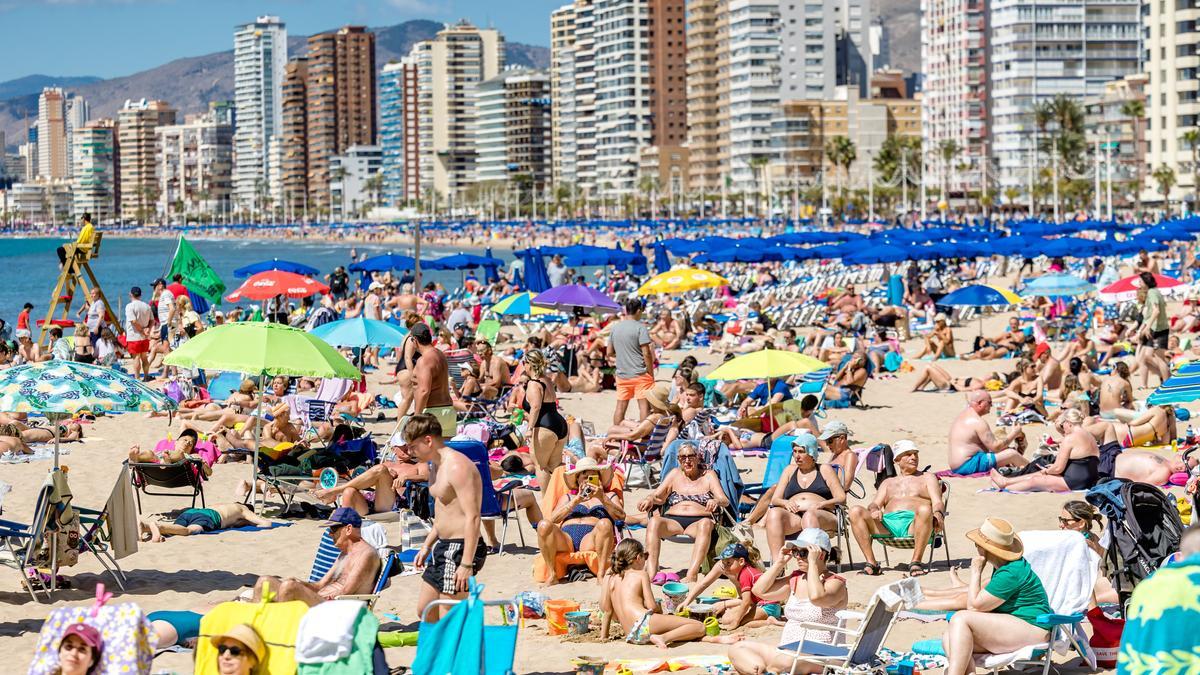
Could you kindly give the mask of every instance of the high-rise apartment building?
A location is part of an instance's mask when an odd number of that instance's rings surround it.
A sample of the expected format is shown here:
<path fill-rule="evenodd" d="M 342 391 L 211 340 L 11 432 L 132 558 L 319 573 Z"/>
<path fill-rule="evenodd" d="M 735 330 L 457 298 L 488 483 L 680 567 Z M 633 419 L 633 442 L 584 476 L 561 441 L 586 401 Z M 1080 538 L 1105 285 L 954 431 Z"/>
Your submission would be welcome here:
<path fill-rule="evenodd" d="M 596 163 L 595 128 L 590 123 L 595 111 L 595 70 L 594 0 L 577 0 L 552 12 L 551 19 L 551 121 L 553 181 L 583 194 L 595 189 Z"/>
<path fill-rule="evenodd" d="M 160 216 L 173 220 L 188 214 L 219 214 L 229 211 L 232 192 L 233 152 L 233 127 L 218 120 L 218 116 L 213 110 L 203 114 L 191 116 L 182 124 L 161 125 L 155 128 L 156 141 L 157 209 Z"/>
<path fill-rule="evenodd" d="M 418 139 L 418 97 L 417 68 L 409 56 L 383 67 L 379 85 L 380 128 L 379 132 L 382 155 L 383 188 L 382 195 L 384 204 L 396 207 L 419 196 L 419 142 L 405 143 L 406 138 Z"/>
<path fill-rule="evenodd" d="M 45 88 L 39 96 L 38 103 L 38 152 L 37 175 L 41 180 L 49 181 L 69 179 L 70 175 L 70 161 L 68 154 L 66 115 L 66 96 L 61 88 Z"/>
<path fill-rule="evenodd" d="M 116 123 L 110 119 L 101 119 L 89 123 L 74 130 L 72 142 L 73 154 L 72 189 L 75 220 L 80 219 L 84 213 L 92 214 L 93 222 L 101 223 L 117 217 L 117 188 Z"/>
<path fill-rule="evenodd" d="M 1141 175 L 1148 176 L 1160 166 L 1168 166 L 1176 171 L 1177 183 L 1170 196 L 1173 201 L 1195 193 L 1193 165 L 1193 147 L 1180 140 L 1186 132 L 1200 128 L 1200 41 L 1200 0 L 1170 0 L 1166 2 L 1143 2 L 1145 49 L 1144 72 L 1148 74 L 1147 91 L 1152 93 L 1144 99 L 1146 116 L 1139 130 L 1145 137 L 1145 166 Z M 1150 180 L 1142 191 L 1147 199 L 1160 199 L 1161 195 Z M 1200 206 L 1194 203 L 1190 208 L 1194 213 Z"/>
<path fill-rule="evenodd" d="M 277 196 L 286 212 L 304 215 L 308 213 L 307 109 L 307 57 L 300 57 L 289 62 L 286 67 L 281 92 L 283 103 L 282 123 L 279 138 L 281 147 L 276 156 L 280 164 L 278 169 L 281 192 Z"/>
<path fill-rule="evenodd" d="M 988 22 L 992 151 L 1000 188 L 1028 188 L 1030 168 L 1039 139 L 1039 130 L 1034 120 L 1034 106 L 1062 94 L 1082 104 L 1085 98 L 1103 95 L 1105 84 L 1141 70 L 1141 0 L 991 0 Z"/>
<path fill-rule="evenodd" d="M 1085 136 L 1089 148 L 1098 150 L 1103 162 L 1100 168 L 1102 181 L 1113 181 L 1114 200 L 1119 208 L 1122 197 L 1131 192 L 1120 186 L 1137 180 L 1139 168 L 1144 179 L 1152 173 L 1147 161 L 1146 119 L 1135 120 L 1126 113 L 1128 104 L 1138 102 L 1148 109 L 1146 85 L 1150 77 L 1147 73 L 1139 73 L 1106 83 L 1104 94 L 1085 101 Z M 1190 148 L 1187 163 L 1175 167 L 1178 179 L 1192 183 Z M 1109 189 L 1103 184 L 1102 204 L 1107 205 Z M 1155 198 L 1161 198 L 1160 192 Z"/>
<path fill-rule="evenodd" d="M 333 178 L 330 184 L 331 200 L 334 217 L 344 219 L 354 219 L 365 216 L 372 207 L 378 206 L 381 196 L 373 185 L 372 179 L 380 173 L 382 165 L 382 152 L 379 146 L 356 146 L 348 147 L 345 152 L 330 158 L 330 171 Z"/>
<path fill-rule="evenodd" d="M 869 95 L 867 88 L 870 75 L 875 69 L 881 41 L 872 37 L 872 0 L 780 0 L 778 4 L 782 48 L 780 56 L 781 78 L 779 95 L 781 100 L 817 99 L 833 99 L 839 86 L 858 86 L 860 97 Z"/>
<path fill-rule="evenodd" d="M 234 201 L 238 208 L 255 210 L 259 205 L 268 168 L 269 140 L 279 133 L 282 117 L 281 87 L 288 56 L 286 25 L 276 16 L 260 16 L 255 21 L 238 27 L 234 34 L 234 91 L 237 120 L 235 134 Z"/>
<path fill-rule="evenodd" d="M 310 36 L 308 41 L 307 88 L 307 163 L 309 208 L 329 208 L 330 158 L 355 145 L 375 145 L 377 122 L 375 67 L 375 35 L 361 26 L 347 26 L 336 31 Z"/>
<path fill-rule="evenodd" d="M 67 98 L 65 104 L 66 150 L 68 178 L 73 177 L 74 159 L 73 145 L 74 139 L 74 132 L 87 124 L 90 119 L 90 106 L 82 96 L 72 95 Z"/>
<path fill-rule="evenodd" d="M 550 125 L 551 104 L 549 75 L 546 71 L 523 68 L 512 68 L 479 84 L 477 88 L 476 113 L 477 181 L 481 183 L 512 181 L 519 178 L 526 180 L 534 194 L 540 194 L 549 183 L 551 170 Z"/>
<path fill-rule="evenodd" d="M 124 220 L 131 220 L 145 223 L 154 216 L 159 187 L 157 177 L 157 142 L 156 129 L 160 126 L 176 124 L 176 112 L 166 101 L 149 101 L 144 99 L 137 101 L 126 101 L 123 108 L 118 112 L 118 149 L 120 204 L 120 217 Z"/>
<path fill-rule="evenodd" d="M 481 29 L 464 21 L 445 27 L 434 39 L 414 44 L 408 58 L 415 69 L 417 124 L 416 135 L 404 137 L 405 152 L 415 143 L 419 160 L 419 194 L 423 196 L 433 189 L 442 200 L 460 201 L 463 191 L 475 183 L 477 174 L 476 157 L 477 91 L 480 83 L 497 75 L 504 66 L 504 38 L 495 29 Z M 406 185 L 406 192 L 413 197 L 415 192 Z"/>

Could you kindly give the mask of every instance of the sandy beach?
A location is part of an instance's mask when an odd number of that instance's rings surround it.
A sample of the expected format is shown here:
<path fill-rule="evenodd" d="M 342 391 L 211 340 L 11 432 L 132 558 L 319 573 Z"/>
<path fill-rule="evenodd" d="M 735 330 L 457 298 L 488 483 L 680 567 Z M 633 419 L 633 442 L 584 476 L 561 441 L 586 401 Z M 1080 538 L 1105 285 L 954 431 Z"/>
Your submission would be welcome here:
<path fill-rule="evenodd" d="M 193 609 L 200 611 L 234 597 L 260 574 L 307 576 L 320 533 L 315 521 L 303 520 L 262 533 L 228 532 L 141 545 L 141 551 L 121 562 L 129 577 L 128 592 L 117 595 L 113 602 L 136 602 L 147 611 Z M 865 390 L 866 408 L 830 411 L 824 421 L 839 419 L 850 426 L 856 446 L 911 438 L 922 450 L 921 465 L 930 464 L 934 470 L 946 468 L 946 439 L 951 422 L 964 406 L 963 394 L 909 393 L 916 375 L 907 372 L 894 379 L 873 380 Z M 86 441 L 64 445 L 71 453 L 64 457 L 77 504 L 98 508 L 113 486 L 130 443 L 151 445 L 167 433 L 167 419 L 128 414 L 100 419 L 85 427 Z M 1019 529 L 1056 529 L 1059 505 L 1071 497 L 1059 494 L 1020 495 L 979 492 L 988 486 L 986 479 L 951 479 L 948 525 L 951 562 L 966 568 L 974 549 L 963 535 L 991 514 L 1006 517 Z M 515 670 L 519 673 L 573 673 L 571 658 L 582 655 L 646 659 L 724 652 L 720 645 L 688 644 L 663 652 L 651 646 L 633 646 L 620 642 L 571 641 L 547 635 L 545 620 L 529 620 L 520 635 Z M 16 571 L 0 571 L 0 648 L 14 660 L 5 672 L 19 672 L 28 662 L 49 605 L 33 603 L 18 585 Z M 490 557 L 479 576 L 487 598 L 508 598 L 520 591 L 535 588 L 530 573 L 536 538 L 523 518 L 519 520 L 528 546 Z M 25 464 L 0 466 L 0 478 L 14 486 L 4 503 L 4 519 L 28 520 L 35 492 L 50 465 L 47 460 Z M 90 604 L 97 582 L 112 583 L 90 555 L 66 571 L 75 589 L 58 592 L 55 603 Z M 400 624 L 411 627 L 417 619 L 414 608 L 419 576 L 394 578 L 375 610 L 400 617 Z M 614 391 L 595 394 L 561 394 L 566 412 L 594 423 L 600 432 L 608 426 L 615 400 Z M 854 549 L 855 570 L 847 572 L 851 608 L 860 608 L 879 585 L 902 577 L 896 567 L 909 557 L 903 552 L 893 551 L 892 566 L 881 578 L 857 575 L 863 556 Z M 233 501 L 236 483 L 249 475 L 247 465 L 218 465 L 204 492 L 209 504 Z M 886 644 L 904 651 L 917 639 L 940 636 L 945 623 L 898 622 Z M 549 597 L 577 600 L 585 609 L 598 607 L 598 583 L 591 581 L 551 587 Z M 1013 365 L 1010 361 L 947 361 L 942 364 L 956 376 L 978 376 Z M 191 672 L 190 655 L 166 654 L 155 661 L 155 672 Z M 144 513 L 160 513 L 189 506 L 183 498 L 143 497 Z M 942 588 L 950 583 L 943 551 L 937 550 L 933 570 L 920 583 Z M 666 543 L 663 554 L 664 566 L 684 565 L 690 552 L 688 544 Z M 761 475 L 766 460 L 738 458 L 748 482 Z M 416 651 L 410 647 L 387 650 L 390 665 L 409 665 Z M 749 630 L 749 638 L 772 644 L 778 640 L 779 628 Z M 961 352 L 978 329 L 976 322 L 955 329 Z M 393 430 L 394 417 L 369 427 L 380 436 Z M 713 369 L 720 359 L 700 351 L 703 372 Z M 985 319 L 984 332 L 997 330 L 1005 314 Z M 631 509 L 645 491 L 626 493 L 625 504 Z M 1026 431 L 1035 440 L 1048 429 L 1034 425 Z M 389 524 L 391 542 L 399 543 L 399 525 Z M 765 530 L 756 530 L 759 546 L 766 549 Z M 683 353 L 671 351 L 663 360 L 676 362 Z M 869 487 L 874 480 L 865 470 L 859 475 Z M 509 542 L 517 539 L 510 527 Z"/>

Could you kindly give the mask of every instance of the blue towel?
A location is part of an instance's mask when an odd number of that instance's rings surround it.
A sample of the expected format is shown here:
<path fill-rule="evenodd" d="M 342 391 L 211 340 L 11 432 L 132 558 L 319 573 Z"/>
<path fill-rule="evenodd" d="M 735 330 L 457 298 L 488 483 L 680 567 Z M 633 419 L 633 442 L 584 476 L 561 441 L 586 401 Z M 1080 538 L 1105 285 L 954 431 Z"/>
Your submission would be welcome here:
<path fill-rule="evenodd" d="M 251 525 L 235 528 L 229 528 L 221 530 L 206 531 L 195 533 L 190 536 L 219 534 L 225 532 L 252 532 L 269 530 L 281 527 L 287 527 L 293 524 L 289 522 L 273 523 L 269 526 L 255 526 Z"/>

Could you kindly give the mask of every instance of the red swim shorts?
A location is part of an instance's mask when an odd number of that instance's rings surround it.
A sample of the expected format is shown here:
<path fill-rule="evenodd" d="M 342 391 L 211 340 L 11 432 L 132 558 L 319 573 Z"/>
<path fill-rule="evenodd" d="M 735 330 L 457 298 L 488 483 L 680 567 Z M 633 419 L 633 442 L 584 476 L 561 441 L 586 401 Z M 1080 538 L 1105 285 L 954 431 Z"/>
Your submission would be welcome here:
<path fill-rule="evenodd" d="M 149 340 L 138 340 L 134 341 L 126 341 L 126 350 L 132 355 L 136 355 L 146 353 L 148 353 L 150 344 Z"/>

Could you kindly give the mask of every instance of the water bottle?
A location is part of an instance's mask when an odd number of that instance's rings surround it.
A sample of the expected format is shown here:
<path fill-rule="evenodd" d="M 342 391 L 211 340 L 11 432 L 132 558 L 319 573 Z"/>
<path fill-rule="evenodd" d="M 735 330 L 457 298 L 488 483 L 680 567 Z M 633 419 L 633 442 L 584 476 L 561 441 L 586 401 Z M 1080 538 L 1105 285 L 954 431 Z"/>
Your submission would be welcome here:
<path fill-rule="evenodd" d="M 1193 428 L 1190 424 L 1186 429 L 1185 439 L 1187 444 L 1190 445 L 1194 442 L 1195 437 L 1195 433 Z"/>

